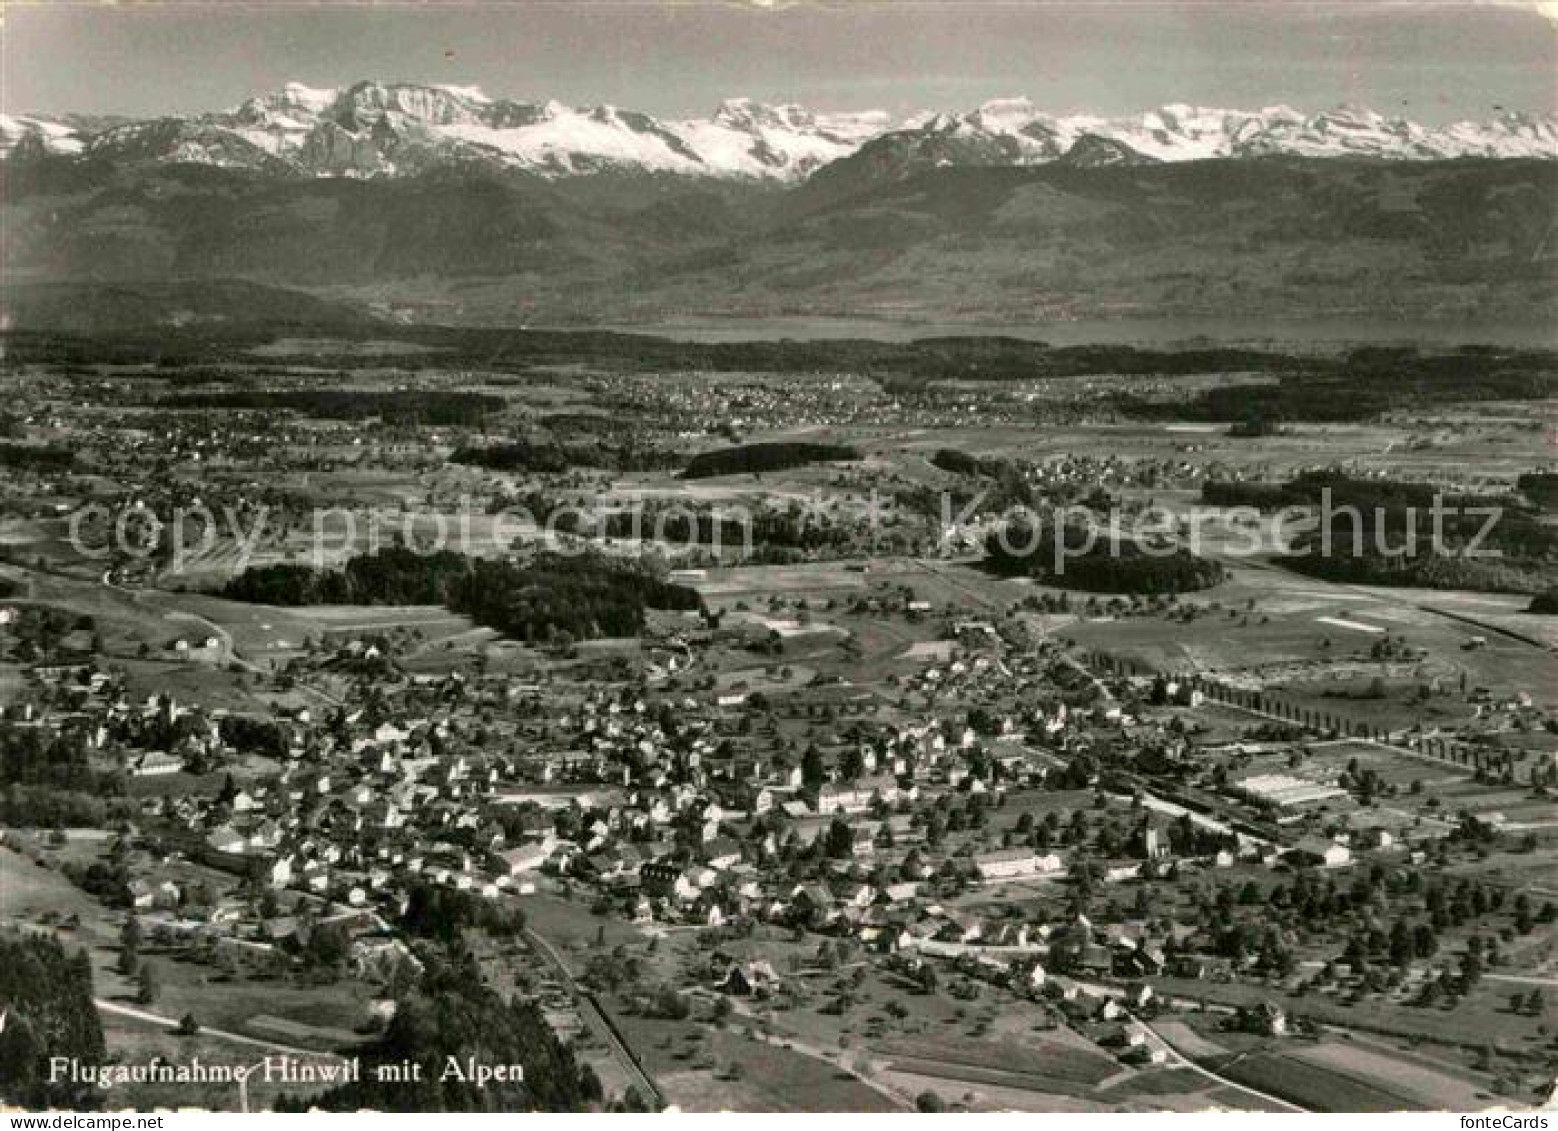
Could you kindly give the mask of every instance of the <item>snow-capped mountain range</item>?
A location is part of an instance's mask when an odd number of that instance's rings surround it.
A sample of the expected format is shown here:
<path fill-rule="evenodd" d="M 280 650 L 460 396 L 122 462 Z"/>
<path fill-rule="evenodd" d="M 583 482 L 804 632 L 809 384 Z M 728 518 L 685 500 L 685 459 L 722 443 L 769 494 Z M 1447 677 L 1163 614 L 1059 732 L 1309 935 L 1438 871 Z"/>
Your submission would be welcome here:
<path fill-rule="evenodd" d="M 1460 122 L 1434 129 L 1351 106 L 1308 115 L 1284 106 L 1247 111 L 1171 105 L 1119 118 L 1049 115 L 1025 99 L 996 99 L 966 114 L 924 114 L 900 121 L 883 111 L 825 114 L 738 98 L 724 102 L 710 118 L 670 120 L 611 106 L 579 107 L 488 98 L 479 88 L 361 82 L 346 88 L 317 89 L 293 83 L 227 111 L 181 117 L 119 120 L 0 115 L 0 155 L 11 159 L 46 154 L 124 162 L 191 163 L 318 177 L 388 177 L 455 163 L 521 169 L 552 178 L 614 170 L 752 180 L 801 181 L 823 166 L 863 151 L 934 164 L 1036 165 L 1060 160 L 1087 165 L 1286 155 L 1424 160 L 1469 157 L 1558 159 L 1558 116 L 1506 113 L 1488 122 Z"/>
<path fill-rule="evenodd" d="M 1146 160 L 1170 162 L 1201 159 L 1282 155 L 1309 157 L 1358 156 L 1401 159 L 1444 159 L 1461 157 L 1558 158 L 1558 117 L 1507 113 L 1489 122 L 1459 122 L 1435 130 L 1352 105 L 1308 115 L 1283 105 L 1253 111 L 1219 109 L 1173 104 L 1127 117 L 1107 118 L 1084 115 L 1058 117 L 1044 113 L 1026 99 L 994 100 L 967 115 L 938 116 L 922 124 L 922 130 L 944 136 L 1008 139 L 1016 144 L 1018 157 L 1012 163 L 1035 164 L 1058 159 L 1088 136 L 1114 142 Z"/>

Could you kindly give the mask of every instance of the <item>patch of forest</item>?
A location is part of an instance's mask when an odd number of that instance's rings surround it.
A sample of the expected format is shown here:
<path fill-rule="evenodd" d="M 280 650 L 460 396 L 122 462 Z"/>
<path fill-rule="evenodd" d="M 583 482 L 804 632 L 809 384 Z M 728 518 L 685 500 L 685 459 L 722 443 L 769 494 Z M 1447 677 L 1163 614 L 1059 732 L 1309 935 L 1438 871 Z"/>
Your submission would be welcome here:
<path fill-rule="evenodd" d="M 1534 593 L 1553 585 L 1558 570 L 1551 561 L 1474 556 L 1461 552 L 1380 553 L 1366 542 L 1364 552 L 1354 552 L 1350 527 L 1337 532 L 1331 553 L 1322 552 L 1317 539 L 1301 552 L 1279 558 L 1279 563 L 1297 572 L 1332 582 L 1394 587 L 1515 593 Z"/>
<path fill-rule="evenodd" d="M 1218 562 L 1197 557 L 1180 548 L 1152 546 L 1128 537 L 1110 538 L 1106 532 L 1094 531 L 1075 524 L 1057 527 L 1050 521 L 1025 518 L 1013 521 L 986 536 L 986 567 L 1004 576 L 1030 577 L 1047 584 L 1084 591 L 1154 595 L 1184 593 L 1214 587 L 1226 578 L 1226 569 Z"/>
<path fill-rule="evenodd" d="M 843 445 L 802 442 L 771 442 L 745 445 L 700 453 L 689 460 L 681 475 L 683 479 L 695 479 L 734 474 L 753 474 L 790 469 L 820 462 L 859 460 L 860 456 L 856 449 Z"/>
<path fill-rule="evenodd" d="M 443 426 L 478 426 L 505 408 L 505 399 L 489 394 L 440 390 L 368 390 L 340 389 L 277 390 L 245 389 L 201 391 L 171 394 L 155 399 L 154 406 L 165 409 L 293 411 L 312 418 L 355 421 L 377 418 L 388 424 L 419 424 Z"/>
<path fill-rule="evenodd" d="M 512 506 L 547 529 L 585 539 L 662 542 L 681 547 L 697 545 L 735 553 L 748 562 L 778 564 L 865 552 L 874 532 L 859 522 L 826 514 L 819 514 L 797 505 L 740 507 L 717 504 L 690 505 L 677 499 L 640 499 L 613 510 L 582 511 L 563 495 L 532 490 L 514 497 Z"/>
<path fill-rule="evenodd" d="M 333 571 L 286 563 L 251 568 L 231 580 L 221 593 L 229 599 L 280 606 L 335 605 L 441 605 L 517 639 L 532 642 L 639 635 L 649 608 L 692 610 L 701 607 L 696 591 L 664 580 L 639 562 L 593 552 L 539 553 L 523 562 L 477 558 L 447 550 L 423 554 L 401 545 L 355 556 Z"/>
<path fill-rule="evenodd" d="M 1523 474 L 1517 479 L 1516 489 L 1535 506 L 1545 511 L 1558 510 L 1558 472 L 1532 472 Z"/>
<path fill-rule="evenodd" d="M 1338 582 L 1408 587 L 1531 593 L 1550 585 L 1558 568 L 1558 529 L 1541 521 L 1517 496 L 1445 493 L 1435 485 L 1409 481 L 1360 479 L 1333 470 L 1303 473 L 1286 482 L 1256 481 L 1209 481 L 1203 484 L 1202 501 L 1210 505 L 1274 511 L 1294 507 L 1309 510 L 1293 553 L 1280 558 L 1283 565 L 1308 575 Z"/>
<path fill-rule="evenodd" d="M 0 818 L 0 824 L 48 827 L 102 827 L 128 811 L 123 774 L 117 771 L 105 772 L 95 762 L 82 735 L 67 733 L 54 734 L 8 721 L 0 721 Z"/>
<path fill-rule="evenodd" d="M 1309 575 L 1336 582 L 1404 587 L 1534 593 L 1552 585 L 1558 570 L 1558 528 L 1545 523 L 1516 496 L 1445 493 L 1435 485 L 1409 481 L 1362 479 L 1331 470 L 1303 473 L 1288 481 L 1209 481 L 1202 485 L 1202 502 L 1219 507 L 1249 507 L 1268 512 L 1294 507 L 1308 510 L 1292 553 L 1279 558 L 1284 566 Z"/>
<path fill-rule="evenodd" d="M 982 457 L 956 449 L 944 448 L 937 450 L 928 461 L 939 469 L 953 474 L 973 476 L 997 477 L 1008 465 L 1008 461 L 994 457 Z"/>
<path fill-rule="evenodd" d="M 1507 499 L 1470 496 L 1441 497 L 1437 512 L 1421 491 L 1400 490 L 1389 492 L 1356 491 L 1316 512 L 1315 527 L 1296 553 L 1282 558 L 1282 563 L 1300 572 L 1330 580 L 1378 585 L 1523 593 L 1535 593 L 1558 582 L 1558 527 L 1547 525 L 1529 511 L 1512 506 Z"/>
<path fill-rule="evenodd" d="M 75 463 L 75 452 L 68 448 L 0 442 L 0 467 L 44 473 L 66 471 Z"/>
<path fill-rule="evenodd" d="M 1433 484 L 1404 480 L 1359 478 L 1334 469 L 1302 472 L 1285 482 L 1265 480 L 1206 480 L 1202 487 L 1202 501 L 1208 505 L 1222 507 L 1249 507 L 1263 511 L 1275 511 L 1290 507 L 1318 506 L 1328 497 L 1332 507 L 1351 506 L 1363 510 L 1397 510 L 1410 506 L 1427 512 L 1438 498 L 1441 508 L 1466 508 L 1496 505 L 1523 511 L 1518 500 L 1512 497 L 1448 492 Z"/>
<path fill-rule="evenodd" d="M 90 1084 L 71 1083 L 68 1073 L 55 1081 L 50 1070 L 50 1058 L 61 1057 L 87 1065 L 100 1065 L 106 1061 L 106 1043 L 94 999 L 91 963 L 84 951 L 67 952 L 56 939 L 36 935 L 0 932 L 0 1001 L 4 1008 L 5 1024 L 0 1030 L 0 1098 L 26 1109 L 92 1110 L 101 1106 L 103 1094 Z"/>
<path fill-rule="evenodd" d="M 1369 420 L 1391 411 L 1486 401 L 1520 401 L 1545 399 L 1558 393 L 1558 356 L 1550 351 L 1466 347 L 1446 352 L 1424 353 L 1412 348 L 1370 347 L 1351 351 L 1339 359 L 1315 359 L 1306 366 L 1275 370 L 1276 382 L 1232 384 L 1206 389 L 1187 399 L 1162 400 L 1127 392 L 1116 397 L 1116 406 L 1127 415 L 1146 420 L 1205 422 L 1236 421 L 1263 432 L 1283 422 L 1335 423 Z"/>
<path fill-rule="evenodd" d="M 682 465 L 684 457 L 678 453 L 655 449 L 640 448 L 631 443 L 576 441 L 569 442 L 519 440 L 507 443 L 458 448 L 449 456 L 449 462 L 508 472 L 559 473 L 578 468 L 596 468 L 621 472 L 664 470 Z"/>
<path fill-rule="evenodd" d="M 506 1001 L 485 984 L 470 958 L 447 960 L 424 951 L 429 964 L 416 989 L 398 996 L 394 1015 L 380 1037 L 359 1051 L 362 1067 L 358 1080 L 306 1099 L 282 1099 L 276 1104 L 278 1111 L 304 1111 L 313 1106 L 326 1111 L 513 1112 L 539 1111 L 556 1112 L 583 1111 L 603 1099 L 600 1081 L 591 1068 L 576 1061 L 571 1050 L 559 1041 L 534 1001 L 517 997 Z M 522 1079 L 477 1082 L 449 1072 L 451 1063 L 463 1070 L 469 1061 L 482 1066 L 523 1065 Z M 379 1080 L 380 1066 L 399 1066 L 408 1062 L 422 1067 L 417 1081 Z"/>
<path fill-rule="evenodd" d="M 642 334 L 590 330 L 520 330 L 482 327 L 344 325 L 320 330 L 319 350 L 298 355 L 296 363 L 342 370 L 382 368 L 383 359 L 349 349 L 352 340 L 392 337 L 417 349 L 395 356 L 395 366 L 403 371 L 464 369 L 525 374 L 551 366 L 578 365 L 657 372 L 759 372 L 779 374 L 859 373 L 883 380 L 895 391 L 909 391 L 942 380 L 1002 381 L 1106 375 L 1174 376 L 1215 372 L 1286 373 L 1324 369 L 1331 360 L 1310 355 L 1218 346 L 1164 349 L 1108 344 L 1057 347 L 1043 341 L 992 335 L 949 335 L 894 342 L 859 338 L 844 339 L 695 342 Z M 227 363 L 253 364 L 252 350 L 280 336 L 297 337 L 297 328 L 203 324 L 152 334 L 81 335 L 38 331 L 15 331 L 5 336 L 8 355 L 18 363 L 204 365 Z"/>

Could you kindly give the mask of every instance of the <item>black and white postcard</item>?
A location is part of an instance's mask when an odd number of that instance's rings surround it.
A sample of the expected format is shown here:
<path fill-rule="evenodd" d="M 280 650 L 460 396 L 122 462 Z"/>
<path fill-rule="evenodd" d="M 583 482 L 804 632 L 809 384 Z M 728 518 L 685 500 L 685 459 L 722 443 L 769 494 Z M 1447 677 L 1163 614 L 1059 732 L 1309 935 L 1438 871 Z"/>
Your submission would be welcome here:
<path fill-rule="evenodd" d="M 887 0 L 244 4 L 5 2 L 0 73 L 0 1107 L 17 1128 L 128 1112 L 121 1130 L 213 1113 L 1052 1113 L 1464 1113 L 1460 1127 L 1546 1128 L 1558 1058 L 1558 6 L 1545 1 Z"/>

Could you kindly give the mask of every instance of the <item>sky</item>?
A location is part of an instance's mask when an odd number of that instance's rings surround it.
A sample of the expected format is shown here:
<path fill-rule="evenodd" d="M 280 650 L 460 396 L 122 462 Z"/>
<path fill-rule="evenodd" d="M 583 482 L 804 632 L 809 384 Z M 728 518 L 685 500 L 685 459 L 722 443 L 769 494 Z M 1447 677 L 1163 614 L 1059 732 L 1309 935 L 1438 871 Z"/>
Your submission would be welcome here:
<path fill-rule="evenodd" d="M 1141 0 L 1047 2 L 811 0 L 417 4 L 271 3 L 263 6 L 226 2 L 108 4 L 6 1 L 0 37 L 0 105 L 6 112 L 160 114 L 222 109 L 291 80 L 328 88 L 363 79 L 477 85 L 492 97 L 618 105 L 669 117 L 707 115 L 727 96 L 798 102 L 816 109 L 967 110 L 993 97 L 1027 96 L 1051 112 L 1120 114 L 1172 102 L 1251 109 L 1281 103 L 1309 112 L 1353 102 L 1432 125 L 1511 110 L 1558 112 L 1558 5 L 1502 0 L 1448 3 L 1407 0 L 1176 2 Z"/>

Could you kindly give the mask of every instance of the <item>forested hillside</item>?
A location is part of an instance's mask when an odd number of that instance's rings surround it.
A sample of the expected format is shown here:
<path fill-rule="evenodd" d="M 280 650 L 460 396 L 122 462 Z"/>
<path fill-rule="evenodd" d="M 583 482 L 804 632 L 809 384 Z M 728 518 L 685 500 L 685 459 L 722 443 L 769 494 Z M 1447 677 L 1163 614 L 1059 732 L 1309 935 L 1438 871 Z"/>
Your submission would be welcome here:
<path fill-rule="evenodd" d="M 104 1062 L 106 1049 L 101 1023 L 94 1003 L 91 967 L 84 951 L 67 952 L 54 938 L 0 932 L 0 1014 L 5 1020 L 0 1032 L 0 1099 L 29 1108 L 91 1108 L 99 1106 L 101 1095 L 89 1086 L 50 1080 L 49 1057 L 65 1057 L 93 1067 Z"/>

